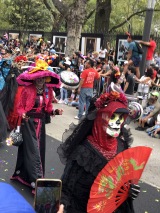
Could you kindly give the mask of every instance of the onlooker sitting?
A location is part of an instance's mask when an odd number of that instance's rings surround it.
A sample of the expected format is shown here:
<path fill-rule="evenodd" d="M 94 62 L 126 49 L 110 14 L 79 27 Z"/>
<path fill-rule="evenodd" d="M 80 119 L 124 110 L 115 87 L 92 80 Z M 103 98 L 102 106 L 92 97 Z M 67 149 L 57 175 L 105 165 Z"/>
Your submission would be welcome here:
<path fill-rule="evenodd" d="M 136 76 L 135 80 L 139 82 L 137 93 L 138 91 L 138 95 L 139 95 L 144 97 L 148 95 L 150 87 L 152 86 L 152 85 L 153 69 L 151 68 L 147 68 L 147 69 L 144 76 L 142 76 L 139 80 Z"/>
<path fill-rule="evenodd" d="M 79 105 L 79 95 L 77 94 L 75 98 L 71 98 L 69 99 L 68 104 L 69 106 L 78 107 Z"/>
<path fill-rule="evenodd" d="M 124 71 L 124 73 L 126 81 L 124 87 L 124 91 L 126 94 L 133 95 L 134 93 L 135 79 L 135 72 L 136 74 L 135 69 L 134 67 L 128 67 L 128 69 Z"/>
<path fill-rule="evenodd" d="M 67 104 L 68 102 L 67 97 L 68 99 L 68 92 L 67 87 L 66 89 L 63 83 L 61 84 L 60 93 L 60 99 L 58 103 L 62 104 L 63 103 Z M 70 73 L 71 71 L 70 67 L 71 63 L 69 60 L 64 62 L 65 70 L 69 71 Z"/>
<path fill-rule="evenodd" d="M 158 100 L 159 95 L 160 94 L 156 91 L 150 93 L 151 97 L 148 99 L 148 103 L 146 109 L 145 107 L 144 112 L 142 116 L 139 120 L 139 126 L 136 128 L 134 129 L 141 131 L 145 130 L 145 126 L 146 124 L 151 127 L 155 124 L 155 121 L 159 112 L 160 112 L 160 104 Z"/>
<path fill-rule="evenodd" d="M 59 71 L 58 69 L 59 73 L 60 73 L 60 72 L 65 70 L 65 64 L 64 63 L 66 60 L 64 56 L 61 61 L 60 59 L 59 66 Z"/>
<path fill-rule="evenodd" d="M 160 114 L 158 114 L 157 119 L 154 126 L 150 128 L 149 128 L 145 131 L 147 132 L 149 136 L 156 138 L 160 138 Z"/>

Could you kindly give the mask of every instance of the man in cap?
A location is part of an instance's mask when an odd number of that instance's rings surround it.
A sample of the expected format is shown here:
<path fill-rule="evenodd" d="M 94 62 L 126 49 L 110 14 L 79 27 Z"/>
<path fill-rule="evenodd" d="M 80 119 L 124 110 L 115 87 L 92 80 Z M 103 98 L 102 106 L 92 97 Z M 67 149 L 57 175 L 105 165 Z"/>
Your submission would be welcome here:
<path fill-rule="evenodd" d="M 54 49 L 50 49 L 50 54 L 56 54 L 56 50 Z"/>
<path fill-rule="evenodd" d="M 143 115 L 142 116 L 139 120 L 139 126 L 136 128 L 135 129 L 139 131 L 141 131 L 145 130 L 145 126 L 146 124 L 151 127 L 152 126 L 154 126 L 157 116 L 160 111 L 160 104 L 158 100 L 159 96 L 159 92 L 155 91 L 154 91 L 150 93 L 150 97 L 149 97 L 147 105 L 144 109 Z"/>
<path fill-rule="evenodd" d="M 56 55 L 56 50 L 55 49 L 51 49 L 49 50 L 50 54 L 49 58 L 53 60 L 52 61 L 50 64 L 51 67 L 58 67 L 59 63 L 59 58 L 57 54 Z"/>

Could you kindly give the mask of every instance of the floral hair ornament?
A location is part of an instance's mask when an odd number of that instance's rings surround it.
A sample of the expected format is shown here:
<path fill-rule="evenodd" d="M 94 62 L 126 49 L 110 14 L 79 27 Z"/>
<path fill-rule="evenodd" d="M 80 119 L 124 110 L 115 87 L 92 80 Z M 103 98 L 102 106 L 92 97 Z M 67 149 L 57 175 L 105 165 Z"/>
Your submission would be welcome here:
<path fill-rule="evenodd" d="M 121 102 L 126 105 L 127 105 L 127 101 L 126 97 L 124 93 L 120 93 L 116 91 L 112 91 L 109 93 L 105 93 L 100 96 L 96 101 L 95 104 L 96 108 L 98 108 L 98 109 L 106 107 L 110 102 L 117 101 Z"/>
<path fill-rule="evenodd" d="M 54 60 L 55 60 L 58 55 L 50 55 L 52 56 L 47 56 L 46 59 L 45 59 L 49 66 Z"/>
<path fill-rule="evenodd" d="M 14 61 L 17 62 L 23 61 L 27 61 L 27 57 L 23 55 L 19 55 L 21 56 L 17 56 Z"/>
<path fill-rule="evenodd" d="M 40 53 L 35 56 L 35 61 L 40 60 L 38 59 L 45 60 L 44 56 Z"/>

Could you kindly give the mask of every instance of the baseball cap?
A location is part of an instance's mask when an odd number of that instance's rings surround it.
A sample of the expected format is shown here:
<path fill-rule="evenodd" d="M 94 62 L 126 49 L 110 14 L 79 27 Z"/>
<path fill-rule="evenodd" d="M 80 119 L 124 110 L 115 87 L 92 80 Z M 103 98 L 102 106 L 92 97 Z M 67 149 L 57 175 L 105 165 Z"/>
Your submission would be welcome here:
<path fill-rule="evenodd" d="M 17 46 L 15 49 L 16 52 L 19 52 L 20 50 Z"/>
<path fill-rule="evenodd" d="M 158 99 L 159 95 L 159 92 L 155 91 L 154 91 L 150 93 L 152 96 L 156 96 Z"/>
<path fill-rule="evenodd" d="M 55 49 L 51 49 L 50 52 L 52 54 L 56 54 L 56 53 Z"/>
<path fill-rule="evenodd" d="M 68 61 L 63 62 L 65 63 L 65 64 L 70 66 L 71 65 L 71 61 L 68 60 Z"/>

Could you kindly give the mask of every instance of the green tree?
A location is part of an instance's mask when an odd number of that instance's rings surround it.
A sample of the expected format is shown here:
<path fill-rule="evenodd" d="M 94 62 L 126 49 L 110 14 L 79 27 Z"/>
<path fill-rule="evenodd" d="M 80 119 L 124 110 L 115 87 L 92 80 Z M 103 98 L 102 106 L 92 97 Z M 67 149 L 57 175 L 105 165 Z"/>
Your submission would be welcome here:
<path fill-rule="evenodd" d="M 71 55 L 73 53 L 71 52 L 78 51 L 79 49 L 79 44 L 81 36 L 82 28 L 87 16 L 87 12 L 86 7 L 87 9 L 87 2 L 88 4 L 89 0 L 80 0 L 70 1 L 66 0 L 65 3 L 62 1 L 56 0 L 52 0 L 52 2 L 61 15 L 65 18 L 67 27 L 67 39 L 66 50 L 65 54 L 67 55 Z M 44 2 L 49 9 L 50 6 L 50 10 L 52 8 L 48 1 L 44 1 Z"/>
<path fill-rule="evenodd" d="M 6 0 L 5 3 L 8 13 L 8 22 L 14 27 L 12 28 L 20 31 L 20 32 L 25 30 L 35 30 L 33 31 L 40 30 L 44 30 L 51 27 L 51 22 L 50 15 L 48 10 L 46 10 L 45 5 L 44 5 L 42 0 Z"/>

